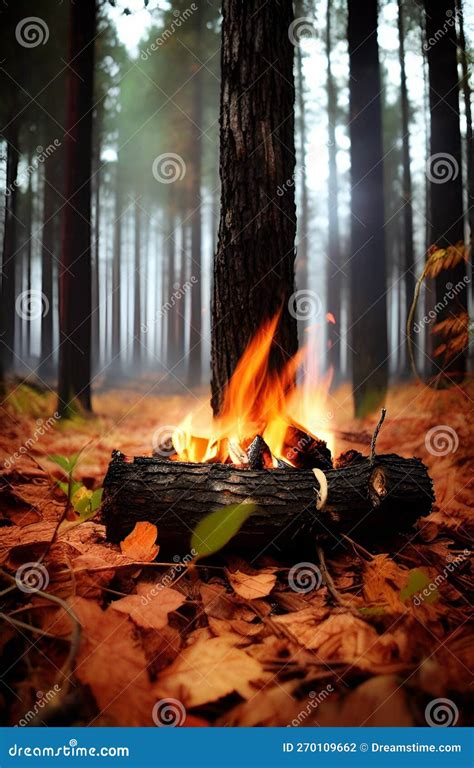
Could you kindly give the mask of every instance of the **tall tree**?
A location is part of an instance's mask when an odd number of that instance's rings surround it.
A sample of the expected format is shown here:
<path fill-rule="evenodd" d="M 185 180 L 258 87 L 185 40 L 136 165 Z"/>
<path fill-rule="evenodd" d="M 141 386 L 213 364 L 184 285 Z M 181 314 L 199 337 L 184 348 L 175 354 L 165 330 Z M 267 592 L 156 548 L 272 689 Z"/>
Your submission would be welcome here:
<path fill-rule="evenodd" d="M 280 368 L 297 349 L 296 312 L 290 313 L 288 305 L 294 290 L 294 247 L 296 222 L 293 184 L 289 184 L 285 195 L 276 198 L 276 189 L 287 181 L 292 181 L 295 167 L 293 49 L 288 32 L 293 16 L 292 0 L 276 0 L 272 3 L 262 3 L 257 0 L 223 0 L 221 63 L 220 152 L 221 210 L 217 252 L 214 261 L 212 332 L 212 406 L 215 413 L 219 412 L 225 387 L 247 345 L 259 327 L 281 309 L 281 315 L 272 354 L 272 365 Z"/>
<path fill-rule="evenodd" d="M 455 0 L 440 0 L 436 4 L 425 0 L 427 49 L 429 77 L 430 130 L 430 155 L 427 166 L 430 200 L 431 242 L 441 248 L 459 243 L 464 237 L 461 149 L 461 139 L 459 115 L 459 81 L 457 67 L 457 39 L 455 25 L 446 22 L 455 15 Z M 466 265 L 464 260 L 459 260 L 453 268 L 441 270 L 435 278 L 435 296 L 438 322 L 454 321 L 452 332 L 446 332 L 443 341 L 448 346 L 460 329 L 455 326 L 467 320 L 467 290 L 460 291 L 453 295 L 447 291 L 447 282 L 455 285 L 466 277 Z M 447 385 L 463 378 L 466 368 L 467 349 L 463 348 L 456 356 L 438 358 L 433 361 L 432 373 L 436 375 L 439 385 Z"/>
<path fill-rule="evenodd" d="M 462 71 L 462 87 L 464 99 L 466 122 L 466 160 L 468 203 L 468 210 L 469 236 L 471 247 L 471 260 L 473 256 L 472 251 L 472 246 L 474 242 L 474 142 L 471 101 L 472 91 L 470 85 L 470 79 L 471 69 L 469 65 L 469 55 L 466 42 L 464 28 L 463 5 L 462 0 L 456 0 L 457 17 L 459 24 L 459 41 Z M 474 290 L 474 286 L 471 286 L 471 291 Z"/>
<path fill-rule="evenodd" d="M 340 335 L 342 300 L 341 302 L 342 285 L 340 268 L 341 264 L 339 217 L 339 190 L 337 166 L 336 126 L 337 118 L 337 92 L 331 64 L 332 38 L 332 1 L 328 0 L 326 12 L 326 51 L 327 69 L 326 74 L 327 96 L 328 126 L 328 250 L 327 273 L 327 303 L 329 312 L 333 315 L 328 324 L 328 360 L 337 376 L 340 369 L 340 360 L 341 352 L 339 339 Z"/>
<path fill-rule="evenodd" d="M 92 122 L 94 63 L 94 46 L 96 27 L 96 0 L 83 0 L 81 4 L 71 1 L 70 16 L 67 89 L 68 93 L 66 120 L 66 200 L 64 212 L 61 248 L 60 287 L 60 347 L 58 393 L 58 410 L 65 416 L 77 402 L 86 412 L 91 410 L 91 227 Z"/>
<path fill-rule="evenodd" d="M 383 164 L 380 73 L 377 33 L 377 0 L 367 0 L 362 14 L 358 0 L 348 0 L 348 37 L 350 64 L 350 121 L 351 157 L 351 258 L 350 262 L 352 377 L 354 403 L 356 416 L 363 417 L 379 406 L 384 401 L 388 376 L 387 353 L 387 317 L 385 249 L 384 239 Z"/>
<path fill-rule="evenodd" d="M 403 214 L 403 249 L 404 259 L 402 263 L 402 269 L 405 292 L 402 314 L 406 317 L 408 310 L 413 300 L 415 288 L 415 266 L 413 232 L 412 185 L 410 147 L 410 132 L 409 121 L 410 111 L 407 84 L 405 60 L 405 31 L 403 7 L 403 0 L 398 0 L 398 20 L 399 58 L 401 85 L 400 97 L 401 103 L 402 138 L 403 196 L 404 203 Z M 407 371 L 408 355 L 403 356 L 405 371 Z M 403 296 L 399 293 L 399 304 Z"/>
<path fill-rule="evenodd" d="M 4 375 L 11 367 L 13 362 L 15 339 L 15 269 L 17 213 L 17 201 L 18 197 L 17 180 L 19 158 L 18 141 L 18 122 L 14 120 L 4 134 L 7 144 L 5 217 L 4 222 L 0 303 L 1 322 L 0 349 L 0 380 L 3 380 Z"/>

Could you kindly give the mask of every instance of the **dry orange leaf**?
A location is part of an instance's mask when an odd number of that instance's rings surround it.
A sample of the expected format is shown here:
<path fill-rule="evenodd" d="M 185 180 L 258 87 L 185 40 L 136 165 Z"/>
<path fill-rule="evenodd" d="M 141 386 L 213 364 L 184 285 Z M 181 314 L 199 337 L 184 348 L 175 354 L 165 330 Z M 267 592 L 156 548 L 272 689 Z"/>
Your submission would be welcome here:
<path fill-rule="evenodd" d="M 120 544 L 121 552 L 131 559 L 137 561 L 145 561 L 149 562 L 155 559 L 159 551 L 159 547 L 156 542 L 158 532 L 156 526 L 148 522 L 138 522 L 132 531 Z"/>
<path fill-rule="evenodd" d="M 129 595 L 112 603 L 112 609 L 129 615 L 135 623 L 144 628 L 160 630 L 168 624 L 168 614 L 181 606 L 185 601 L 185 596 L 176 590 L 161 586 L 159 583 L 155 585 L 149 584 L 139 584 L 137 588 L 138 594 Z"/>
<path fill-rule="evenodd" d="M 226 572 L 229 581 L 235 592 L 244 599 L 250 600 L 264 597 L 268 595 L 275 585 L 277 578 L 273 570 L 260 572 L 257 574 L 247 574 L 238 570 L 234 572 Z"/>
<path fill-rule="evenodd" d="M 157 682 L 156 689 L 162 698 L 171 697 L 179 699 L 187 708 L 196 707 L 218 699 L 235 691 L 245 699 L 249 698 L 256 692 L 250 683 L 264 678 L 262 665 L 242 650 L 235 647 L 233 640 L 224 636 L 210 639 L 198 640 L 183 650 L 178 658 L 166 669 Z"/>

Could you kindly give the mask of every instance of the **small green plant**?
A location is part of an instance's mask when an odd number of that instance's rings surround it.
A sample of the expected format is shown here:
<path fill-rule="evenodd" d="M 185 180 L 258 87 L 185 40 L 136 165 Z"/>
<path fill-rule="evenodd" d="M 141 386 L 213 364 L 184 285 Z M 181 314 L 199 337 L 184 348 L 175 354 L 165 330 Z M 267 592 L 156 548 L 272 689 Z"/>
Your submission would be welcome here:
<path fill-rule="evenodd" d="M 82 450 L 80 452 L 73 454 L 69 457 L 57 454 L 51 455 L 48 458 L 60 467 L 66 475 L 66 481 L 57 481 L 57 485 L 67 497 L 67 507 L 72 508 L 79 518 L 73 522 L 77 523 L 86 521 L 94 517 L 100 506 L 103 492 L 103 488 L 99 488 L 93 491 L 74 479 L 74 471 L 78 463 Z"/>

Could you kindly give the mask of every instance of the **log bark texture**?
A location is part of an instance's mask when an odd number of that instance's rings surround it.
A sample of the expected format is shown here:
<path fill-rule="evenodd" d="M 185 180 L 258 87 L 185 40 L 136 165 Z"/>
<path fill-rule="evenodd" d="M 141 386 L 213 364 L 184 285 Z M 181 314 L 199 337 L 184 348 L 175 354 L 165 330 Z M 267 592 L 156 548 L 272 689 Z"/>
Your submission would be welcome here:
<path fill-rule="evenodd" d="M 343 531 L 354 537 L 378 536 L 409 530 L 418 517 L 429 513 L 434 499 L 432 483 L 425 466 L 418 458 L 406 459 L 393 454 L 377 456 L 372 463 L 369 458 L 360 458 L 344 468 L 327 470 L 324 474 L 327 485 L 327 497 L 324 504 L 323 476 L 318 482 L 312 470 L 283 469 L 255 470 L 228 465 L 183 463 L 144 457 L 128 460 L 122 453 L 115 451 L 105 479 L 102 515 L 109 541 L 118 542 L 131 532 L 138 521 L 150 521 L 158 526 L 158 541 L 165 551 L 184 554 L 188 551 L 192 531 L 201 519 L 215 509 L 228 505 L 254 501 L 258 510 L 251 515 L 232 542 L 232 549 L 259 553 L 289 550 L 295 541 L 308 534 L 333 537 Z"/>

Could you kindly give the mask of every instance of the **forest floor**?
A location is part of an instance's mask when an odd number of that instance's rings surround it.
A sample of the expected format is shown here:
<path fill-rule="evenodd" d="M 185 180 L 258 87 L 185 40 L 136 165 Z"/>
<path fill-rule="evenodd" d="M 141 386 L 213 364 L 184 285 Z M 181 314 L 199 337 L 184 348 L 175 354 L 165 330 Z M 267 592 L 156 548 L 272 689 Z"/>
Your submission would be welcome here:
<path fill-rule="evenodd" d="M 255 567 L 234 556 L 215 566 L 203 562 L 189 569 L 161 562 L 152 545 L 118 547 L 107 542 L 99 516 L 81 523 L 70 510 L 56 536 L 54 532 L 65 511 L 66 497 L 56 482 L 64 478 L 51 453 L 68 457 L 84 448 L 74 474 L 88 489 L 100 488 L 114 447 L 129 455 L 151 454 L 152 437 L 161 424 L 177 424 L 205 393 L 153 396 L 145 380 L 139 387 L 103 391 L 94 396 L 94 417 L 64 423 L 48 418 L 55 412 L 54 398 L 23 386 L 13 388 L 2 407 L 0 443 L 0 515 L 2 684 L 0 710 L 8 724 L 89 725 L 409 725 L 468 724 L 474 654 L 470 621 L 473 579 L 469 556 L 472 541 L 474 496 L 474 385 L 435 392 L 417 384 L 392 387 L 387 404 L 388 414 L 378 439 L 377 451 L 420 457 L 428 466 L 437 492 L 434 510 L 388 552 L 371 552 L 349 539 L 336 553 L 326 551 L 326 565 L 337 589 L 329 592 L 326 585 L 299 593 L 290 587 L 287 565 L 266 558 Z M 373 431 L 375 419 L 359 424 L 350 419 L 350 392 L 344 385 L 333 394 L 334 426 L 349 431 Z M 25 562 L 38 569 L 42 591 L 28 591 L 12 579 Z M 426 437 L 434 427 L 448 427 L 448 444 Z M 351 446 L 367 453 L 368 448 L 337 441 L 335 455 Z"/>

